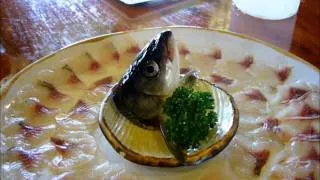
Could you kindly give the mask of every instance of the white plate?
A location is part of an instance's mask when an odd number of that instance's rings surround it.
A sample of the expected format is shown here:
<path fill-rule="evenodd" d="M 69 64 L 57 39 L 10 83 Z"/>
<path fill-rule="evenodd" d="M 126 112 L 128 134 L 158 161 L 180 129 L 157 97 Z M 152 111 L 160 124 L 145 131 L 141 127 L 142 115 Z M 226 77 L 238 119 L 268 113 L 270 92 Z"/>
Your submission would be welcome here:
<path fill-rule="evenodd" d="M 71 134 L 75 131 L 81 131 L 95 137 L 97 151 L 92 155 L 79 161 L 80 167 L 55 167 L 53 161 L 44 151 L 44 160 L 38 169 L 34 170 L 27 169 L 19 160 L 15 166 L 2 159 L 1 179 L 7 179 L 19 177 L 18 173 L 40 178 L 72 176 L 86 178 L 111 177 L 128 178 L 137 177 L 141 179 L 217 179 L 221 178 L 230 179 L 252 179 L 264 177 L 275 177 L 273 168 L 282 166 L 277 164 L 277 158 L 282 155 L 292 153 L 289 149 L 302 148 L 312 149 L 314 145 L 296 146 L 289 141 L 280 145 L 277 140 L 267 134 L 254 134 L 255 136 L 249 138 L 250 132 L 244 128 L 245 119 L 240 120 L 240 128 L 234 140 L 226 150 L 213 159 L 196 167 L 182 168 L 153 168 L 137 165 L 125 160 L 114 151 L 102 134 L 97 125 L 97 110 L 105 93 L 100 89 L 92 89 L 94 82 L 111 75 L 115 83 L 127 68 L 135 54 L 127 50 L 134 51 L 136 46 L 142 47 L 147 41 L 157 33 L 165 29 L 171 29 L 180 47 L 185 46 L 191 54 L 182 57 L 182 65 L 201 70 L 203 76 L 210 79 L 212 73 L 220 72 L 224 76 L 235 76 L 239 71 L 229 72 L 231 68 L 239 65 L 249 55 L 253 56 L 254 64 L 249 68 L 242 71 L 249 76 L 250 81 L 242 81 L 242 73 L 233 78 L 236 85 L 221 85 L 234 95 L 238 97 L 241 92 L 249 87 L 260 88 L 270 103 L 276 95 L 274 91 L 286 85 L 294 85 L 298 80 L 308 82 L 306 88 L 320 89 L 309 84 L 319 85 L 319 70 L 315 67 L 301 59 L 280 49 L 257 40 L 229 32 L 189 27 L 166 27 L 125 32 L 104 35 L 74 44 L 42 59 L 28 66 L 8 81 L 1 89 L 1 153 L 7 154 L 6 150 L 14 145 L 24 147 L 27 151 L 33 148 L 37 149 L 44 144 L 29 146 L 30 142 L 21 136 L 21 132 L 12 130 L 11 135 L 6 129 L 14 125 L 19 118 L 13 118 L 11 113 L 18 101 L 30 96 L 38 96 L 43 90 L 38 90 L 37 79 L 52 81 L 59 91 L 71 98 L 72 100 L 58 104 L 47 98 L 40 98 L 42 104 L 59 109 L 66 112 L 52 116 L 53 120 L 47 120 L 54 124 L 56 132 L 52 132 L 54 137 L 64 133 Z M 93 116 L 85 121 L 77 121 L 76 125 L 60 119 L 76 105 L 79 99 L 93 103 L 92 108 Z M 84 84 L 69 87 L 68 83 L 64 84 L 66 78 L 61 68 L 64 64 L 68 64 Z M 270 151 L 270 157 L 259 173 L 260 175 L 255 174 L 252 169 L 259 158 L 254 152 L 263 152 L 262 147 Z M 293 174 L 287 174 L 291 169 L 279 173 L 285 177 L 293 176 L 298 177 L 305 176 L 305 173 L 317 172 L 316 165 L 303 169 Z M 278 72 L 288 66 L 291 70 L 291 75 L 283 82 L 278 79 Z M 48 151 L 55 151 L 49 139 L 44 139 L 43 143 L 50 147 Z M 261 114 L 250 116 L 252 121 L 256 122 L 262 118 Z M 86 71 L 88 63 L 99 70 Z M 24 119 L 20 112 L 19 117 L 32 124 L 32 120 Z M 257 135 L 262 135 L 261 139 L 252 140 Z M 100 63 L 99 69 L 93 64 Z M 84 153 L 92 153 L 92 151 L 80 151 Z M 315 127 L 320 120 L 316 118 Z M 96 93 L 96 96 L 92 97 L 92 92 Z M 314 103 L 319 99 L 315 96 Z M 319 141 L 315 141 L 316 145 L 319 145 Z M 41 171 L 40 175 L 34 172 Z M 114 69 L 109 67 L 116 67 L 120 69 Z M 292 157 L 299 156 L 294 153 Z M 14 136 L 10 141 L 9 136 Z M 272 143 L 265 146 L 267 142 Z"/>

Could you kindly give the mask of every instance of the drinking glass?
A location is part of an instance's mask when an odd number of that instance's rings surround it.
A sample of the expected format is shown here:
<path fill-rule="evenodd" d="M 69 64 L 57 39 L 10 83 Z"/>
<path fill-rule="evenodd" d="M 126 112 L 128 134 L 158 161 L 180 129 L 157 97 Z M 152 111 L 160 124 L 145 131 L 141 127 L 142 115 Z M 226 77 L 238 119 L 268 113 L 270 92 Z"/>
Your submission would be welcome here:
<path fill-rule="evenodd" d="M 233 3 L 244 13 L 257 18 L 271 20 L 280 20 L 288 18 L 295 15 L 298 11 L 300 3 L 301 0 L 233 0 Z"/>

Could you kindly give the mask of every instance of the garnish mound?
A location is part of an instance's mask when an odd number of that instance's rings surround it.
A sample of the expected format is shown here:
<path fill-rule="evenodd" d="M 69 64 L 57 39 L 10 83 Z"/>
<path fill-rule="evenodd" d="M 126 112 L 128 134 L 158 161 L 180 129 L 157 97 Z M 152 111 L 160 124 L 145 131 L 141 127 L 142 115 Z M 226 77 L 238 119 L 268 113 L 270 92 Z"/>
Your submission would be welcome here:
<path fill-rule="evenodd" d="M 215 127 L 217 120 L 217 115 L 214 111 L 214 100 L 211 93 L 207 92 L 195 91 L 194 89 L 185 87 L 178 87 L 174 92 L 172 96 L 166 99 L 164 106 L 164 113 L 168 116 L 165 124 L 167 131 L 167 136 L 168 140 L 174 143 L 181 148 L 185 150 L 192 148 L 197 148 L 200 146 L 200 142 L 206 140 L 210 131 Z"/>

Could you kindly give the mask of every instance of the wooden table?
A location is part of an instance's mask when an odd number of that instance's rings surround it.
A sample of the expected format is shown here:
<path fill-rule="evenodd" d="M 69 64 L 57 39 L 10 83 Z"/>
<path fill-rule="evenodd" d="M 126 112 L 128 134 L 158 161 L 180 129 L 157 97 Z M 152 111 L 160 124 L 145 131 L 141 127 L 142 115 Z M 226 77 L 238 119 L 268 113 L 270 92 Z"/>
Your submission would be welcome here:
<path fill-rule="evenodd" d="M 0 79 L 19 70 L 31 62 L 80 40 L 107 33 L 147 27 L 174 25 L 178 25 L 199 26 L 203 27 L 224 29 L 249 35 L 271 43 L 291 52 L 313 64 L 319 68 L 320 66 L 320 0 L 303 0 L 297 15 L 288 19 L 279 21 L 270 21 L 258 19 L 242 14 L 237 8 L 232 5 L 232 0 L 183 0 L 172 2 L 143 4 L 136 6 L 128 6 L 116 0 L 7 0 L 0 0 Z"/>

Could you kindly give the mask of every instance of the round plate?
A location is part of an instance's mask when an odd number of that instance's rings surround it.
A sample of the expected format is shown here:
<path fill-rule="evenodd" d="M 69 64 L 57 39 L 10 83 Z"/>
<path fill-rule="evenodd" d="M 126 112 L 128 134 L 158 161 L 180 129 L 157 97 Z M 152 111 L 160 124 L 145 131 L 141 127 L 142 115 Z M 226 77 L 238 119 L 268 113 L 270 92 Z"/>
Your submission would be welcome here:
<path fill-rule="evenodd" d="M 43 178 L 56 177 L 93 178 L 106 177 L 150 179 L 225 179 L 286 178 L 303 178 L 312 177 L 319 178 L 319 130 L 320 115 L 319 98 L 319 70 L 301 59 L 280 49 L 257 40 L 229 32 L 190 27 L 166 27 L 109 34 L 90 39 L 71 45 L 28 66 L 17 74 L 1 87 L 1 179 L 18 178 L 22 176 Z M 201 77 L 208 80 L 225 89 L 233 95 L 240 112 L 240 122 L 238 131 L 234 139 L 226 149 L 213 159 L 196 167 L 166 168 L 153 168 L 134 164 L 126 160 L 116 153 L 100 131 L 98 124 L 98 115 L 100 104 L 111 86 L 117 82 L 128 67 L 138 50 L 157 33 L 166 29 L 172 29 L 180 50 L 182 74 L 191 69 L 200 71 Z M 309 162 L 308 167 L 301 162 Z"/>

